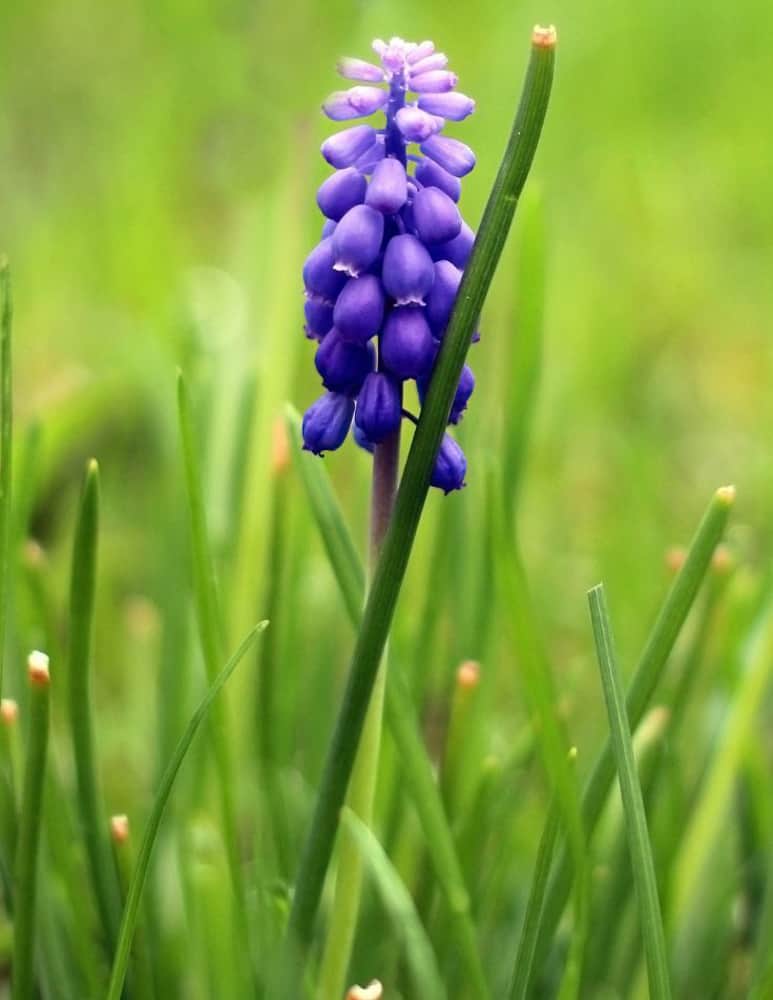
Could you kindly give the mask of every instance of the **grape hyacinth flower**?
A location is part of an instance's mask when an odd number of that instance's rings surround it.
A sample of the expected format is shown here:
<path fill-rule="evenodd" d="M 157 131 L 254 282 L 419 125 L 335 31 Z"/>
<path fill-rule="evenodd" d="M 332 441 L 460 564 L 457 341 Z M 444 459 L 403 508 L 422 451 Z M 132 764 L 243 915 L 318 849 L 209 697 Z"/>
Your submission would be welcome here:
<path fill-rule="evenodd" d="M 398 433 L 403 418 L 416 419 L 402 407 L 405 382 L 416 381 L 420 405 L 423 401 L 475 236 L 459 212 L 460 180 L 476 165 L 473 151 L 458 139 L 442 134 L 447 122 L 460 122 L 475 110 L 474 100 L 456 90 L 457 78 L 431 42 L 412 43 L 396 38 L 372 43 L 378 62 L 344 58 L 337 69 L 354 86 L 331 94 L 322 109 L 332 121 L 352 123 L 323 143 L 321 153 L 335 171 L 320 185 L 316 200 L 325 220 L 322 238 L 304 264 L 306 337 L 318 342 L 315 362 L 327 392 L 308 409 L 303 424 L 304 448 L 318 454 L 341 446 L 351 427 L 354 440 L 369 452 Z M 459 445 L 446 434 L 430 482 L 447 493 L 463 486 L 467 463 Z M 471 370 L 465 366 L 448 422 L 459 422 L 475 385 Z M 377 113 L 386 115 L 381 126 L 353 122 Z"/>

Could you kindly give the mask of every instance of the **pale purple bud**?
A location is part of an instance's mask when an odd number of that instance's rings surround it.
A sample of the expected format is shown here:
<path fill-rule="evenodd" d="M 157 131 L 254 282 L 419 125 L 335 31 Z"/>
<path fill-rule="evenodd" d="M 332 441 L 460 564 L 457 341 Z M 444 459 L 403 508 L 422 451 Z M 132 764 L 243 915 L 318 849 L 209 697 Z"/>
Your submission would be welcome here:
<path fill-rule="evenodd" d="M 322 106 L 324 113 L 331 119 L 335 121 L 342 121 L 370 115 L 384 106 L 388 99 L 388 91 L 374 87 L 362 86 L 357 86 L 347 90 L 335 92 L 329 96 Z"/>
<path fill-rule="evenodd" d="M 335 172 L 322 183 L 317 193 L 317 202 L 322 213 L 330 219 L 337 221 L 353 207 L 363 202 L 367 186 L 367 182 L 364 176 L 354 167 L 349 167 Z"/>
<path fill-rule="evenodd" d="M 401 108 L 395 115 L 395 121 L 403 137 L 409 142 L 423 142 L 436 134 L 443 127 L 443 122 L 419 108 L 410 106 Z"/>
<path fill-rule="evenodd" d="M 407 55 L 407 62 L 412 65 L 428 57 L 434 53 L 435 49 L 434 43 L 428 39 L 417 44 Z"/>
<path fill-rule="evenodd" d="M 381 67 L 363 60 L 355 58 L 341 58 L 337 65 L 337 70 L 340 75 L 347 79 L 371 82 L 382 82 L 385 78 L 384 72 Z"/>
<path fill-rule="evenodd" d="M 444 333 L 451 315 L 463 273 L 448 260 L 444 259 L 436 262 L 434 266 L 435 273 L 432 287 L 427 297 L 426 308 L 427 319 L 435 337 L 440 338 Z"/>
<path fill-rule="evenodd" d="M 344 340 L 334 326 L 320 343 L 315 356 L 315 364 L 326 389 L 349 396 L 356 396 L 367 374 L 374 369 L 375 353 L 372 345 L 357 344 Z"/>
<path fill-rule="evenodd" d="M 386 368 L 400 379 L 417 378 L 428 373 L 433 365 L 436 351 L 436 346 L 422 308 L 415 306 L 401 306 L 392 310 L 387 319 L 380 340 L 381 360 Z"/>
<path fill-rule="evenodd" d="M 376 260 L 380 251 L 384 227 L 384 216 L 367 205 L 357 205 L 348 211 L 339 222 L 331 239 L 334 258 L 334 269 L 356 277 Z"/>
<path fill-rule="evenodd" d="M 392 157 L 388 157 L 375 166 L 365 197 L 365 203 L 385 215 L 395 214 L 405 204 L 407 197 L 407 179 L 405 169 L 400 161 Z"/>
<path fill-rule="evenodd" d="M 475 166 L 475 155 L 469 147 L 457 140 L 445 136 L 433 135 L 421 144 L 421 150 L 425 155 L 430 157 L 444 169 L 456 177 L 462 177 L 469 173 Z"/>
<path fill-rule="evenodd" d="M 328 138 L 321 146 L 322 155 L 333 167 L 340 168 L 349 167 L 376 142 L 377 136 L 375 129 L 368 125 L 358 125 L 346 129 Z"/>
<path fill-rule="evenodd" d="M 306 336 L 310 339 L 320 340 L 326 335 L 333 325 L 333 305 L 326 300 L 308 296 L 304 306 Z"/>
<path fill-rule="evenodd" d="M 445 69 L 448 63 L 448 57 L 443 53 L 435 53 L 411 64 L 410 70 L 411 76 L 417 76 L 432 71 Z"/>
<path fill-rule="evenodd" d="M 432 71 L 415 76 L 411 74 L 409 86 L 411 90 L 417 93 L 442 93 L 453 89 L 456 85 L 458 81 L 457 75 L 450 71 L 444 70 L 432 70 Z"/>
<path fill-rule="evenodd" d="M 445 259 L 451 262 L 460 269 L 464 269 L 472 251 L 475 235 L 469 226 L 463 220 L 461 230 L 458 236 L 449 242 L 432 246 L 432 256 L 437 261 Z"/>
<path fill-rule="evenodd" d="M 426 243 L 444 243 L 454 239 L 461 232 L 462 220 L 457 205 L 446 193 L 436 187 L 423 187 L 415 196 L 412 207 L 415 228 L 420 239 Z"/>
<path fill-rule="evenodd" d="M 391 375 L 381 372 L 371 372 L 366 377 L 357 399 L 355 414 L 355 424 L 363 433 L 370 443 L 379 443 L 397 430 L 400 426 L 402 416 L 401 412 L 402 402 L 400 385 Z"/>
<path fill-rule="evenodd" d="M 376 142 L 360 157 L 355 162 L 355 167 L 364 174 L 372 173 L 376 165 L 384 159 L 385 155 L 385 146 L 380 136 Z"/>
<path fill-rule="evenodd" d="M 461 488 L 466 485 L 464 481 L 467 465 L 466 459 L 460 445 L 449 435 L 445 433 L 432 472 L 430 481 L 432 486 L 442 489 L 445 494 Z"/>
<path fill-rule="evenodd" d="M 418 106 L 432 115 L 436 115 L 452 121 L 461 121 L 475 111 L 475 101 L 460 92 L 452 91 L 445 93 L 424 94 L 419 98 Z"/>
<path fill-rule="evenodd" d="M 399 306 L 413 304 L 423 305 L 425 297 L 431 289 L 434 278 L 434 266 L 429 252 L 419 239 L 410 234 L 400 234 L 392 238 L 387 245 L 382 268 L 382 281 L 389 295 L 393 297 Z"/>
<path fill-rule="evenodd" d="M 335 260 L 333 246 L 332 237 L 323 238 L 306 259 L 303 268 L 303 278 L 306 291 L 331 302 L 335 300 L 345 281 L 345 276 L 334 269 Z"/>
<path fill-rule="evenodd" d="M 366 274 L 356 278 L 350 278 L 336 300 L 333 315 L 333 323 L 343 339 L 360 343 L 364 343 L 378 332 L 383 321 L 385 302 L 385 297 L 381 282 L 375 275 Z"/>
<path fill-rule="evenodd" d="M 434 186 L 445 192 L 453 201 L 458 202 L 461 192 L 461 183 L 458 178 L 449 173 L 431 159 L 424 156 L 415 167 L 415 179 L 423 186 Z"/>
<path fill-rule="evenodd" d="M 312 404 L 304 414 L 302 425 L 302 433 L 304 441 L 304 449 L 320 455 L 327 451 L 335 450 L 343 444 L 351 424 L 354 410 L 354 402 L 345 396 L 334 393 L 326 393 Z"/>

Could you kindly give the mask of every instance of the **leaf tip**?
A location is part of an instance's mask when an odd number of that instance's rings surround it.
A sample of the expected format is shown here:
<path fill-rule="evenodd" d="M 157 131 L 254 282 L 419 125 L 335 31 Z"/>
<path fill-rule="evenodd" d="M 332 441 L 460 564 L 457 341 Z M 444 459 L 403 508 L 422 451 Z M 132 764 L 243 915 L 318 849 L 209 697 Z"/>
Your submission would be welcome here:
<path fill-rule="evenodd" d="M 117 814 L 110 817 L 109 825 L 111 838 L 115 844 L 120 845 L 124 844 L 128 841 L 130 834 L 130 825 L 128 816 L 125 814 Z"/>
<path fill-rule="evenodd" d="M 27 661 L 29 682 L 34 686 L 39 687 L 48 687 L 50 682 L 49 661 L 49 657 L 44 653 L 38 650 L 33 650 L 28 656 Z"/>
<path fill-rule="evenodd" d="M 717 500 L 727 507 L 731 507 L 734 503 L 736 496 L 736 489 L 734 485 L 725 485 L 716 490 L 716 496 Z"/>
<path fill-rule="evenodd" d="M 14 699 L 4 698 L 0 702 L 0 722 L 7 727 L 13 726 L 17 720 L 19 711 L 18 704 Z"/>
<path fill-rule="evenodd" d="M 555 26 L 551 25 L 544 27 L 536 24 L 532 33 L 532 45 L 537 48 L 551 49 L 555 47 L 557 40 L 557 34 Z"/>

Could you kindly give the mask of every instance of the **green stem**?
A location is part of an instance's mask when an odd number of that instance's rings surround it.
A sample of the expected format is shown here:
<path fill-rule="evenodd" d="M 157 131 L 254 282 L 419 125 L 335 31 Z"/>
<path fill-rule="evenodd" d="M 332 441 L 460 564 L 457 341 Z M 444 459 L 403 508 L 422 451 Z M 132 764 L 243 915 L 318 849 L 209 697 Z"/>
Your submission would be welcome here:
<path fill-rule="evenodd" d="M 112 816 L 110 822 L 114 862 L 123 905 L 125 903 L 135 864 L 128 820 L 127 816 Z M 154 993 L 152 970 L 143 928 L 140 924 L 135 931 L 131 982 L 132 994 L 138 1000 L 152 1000 Z"/>
<path fill-rule="evenodd" d="M 42 825 L 42 809 L 49 726 L 50 686 L 47 657 L 40 653 L 32 653 L 29 660 L 30 698 L 29 709 L 29 728 L 15 869 L 15 896 L 12 1000 L 32 1000 L 34 993 L 34 959 L 39 845 Z"/>
<path fill-rule="evenodd" d="M 104 938 L 109 955 L 113 952 L 117 932 L 118 890 L 111 864 L 97 770 L 91 700 L 91 666 L 99 517 L 99 483 L 97 462 L 92 459 L 88 464 L 82 493 L 74 542 L 70 591 L 69 700 L 70 720 L 77 784 L 78 805 L 90 876 Z"/>
<path fill-rule="evenodd" d="M 327 942 L 321 966 L 318 995 L 321 1000 L 342 995 L 351 955 L 362 890 L 363 860 L 351 830 L 345 827 L 341 832 L 335 894 Z M 347 805 L 367 828 L 372 824 L 380 751 L 386 677 L 386 649 L 374 684 L 351 779 Z M 370 568 L 376 565 L 394 506 L 399 470 L 400 435 L 399 430 L 374 449 L 370 534 Z"/>
<path fill-rule="evenodd" d="M 10 276 L 7 259 L 3 255 L 0 259 L 0 693 L 3 689 L 4 667 L 8 609 L 10 569 L 11 506 L 12 488 L 12 408 L 13 404 L 12 383 L 12 297 Z"/>
<path fill-rule="evenodd" d="M 291 975 L 291 986 L 300 980 L 332 851 L 337 828 L 368 705 L 429 487 L 429 481 L 473 331 L 509 230 L 515 209 L 535 153 L 550 94 L 554 60 L 554 33 L 547 45 L 543 35 L 535 39 L 521 101 L 505 155 L 501 165 L 465 272 L 413 441 L 396 500 L 395 509 L 374 576 L 351 663 L 349 679 L 325 763 L 315 809 L 302 854 L 287 931 L 288 969 Z"/>

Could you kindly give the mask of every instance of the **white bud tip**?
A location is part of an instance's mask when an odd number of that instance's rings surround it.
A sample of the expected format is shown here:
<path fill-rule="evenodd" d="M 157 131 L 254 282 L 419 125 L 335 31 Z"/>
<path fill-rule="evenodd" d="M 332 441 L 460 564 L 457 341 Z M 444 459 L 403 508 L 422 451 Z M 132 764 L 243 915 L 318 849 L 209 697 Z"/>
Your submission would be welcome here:
<path fill-rule="evenodd" d="M 47 686 L 50 680 L 49 669 L 49 657 L 44 653 L 35 649 L 29 654 L 27 662 L 29 678 L 31 683 L 41 686 Z"/>
<path fill-rule="evenodd" d="M 352 986 L 347 994 L 346 1000 L 380 1000 L 383 996 L 383 986 L 379 981 L 374 979 L 367 986 L 363 987 L 356 985 Z"/>
<path fill-rule="evenodd" d="M 534 46 L 542 48 L 551 48 L 555 46 L 557 39 L 557 33 L 555 27 L 552 25 L 545 27 L 538 25 L 533 28 L 532 41 Z"/>
<path fill-rule="evenodd" d="M 12 699 L 4 698 L 0 702 L 0 718 L 4 724 L 9 726 L 15 723 L 18 717 L 18 705 L 16 701 Z"/>
<path fill-rule="evenodd" d="M 462 663 L 458 669 L 457 674 L 457 682 L 460 687 L 466 690 L 474 689 L 478 685 L 480 677 L 480 663 L 470 660 Z"/>
<path fill-rule="evenodd" d="M 130 828 L 128 816 L 124 814 L 120 814 L 110 817 L 110 831 L 113 841 L 118 844 L 123 844 L 128 840 L 130 832 Z"/>
<path fill-rule="evenodd" d="M 716 497 L 723 502 L 726 506 L 730 506 L 735 502 L 736 490 L 734 485 L 728 485 L 719 488 L 716 492 Z"/>

